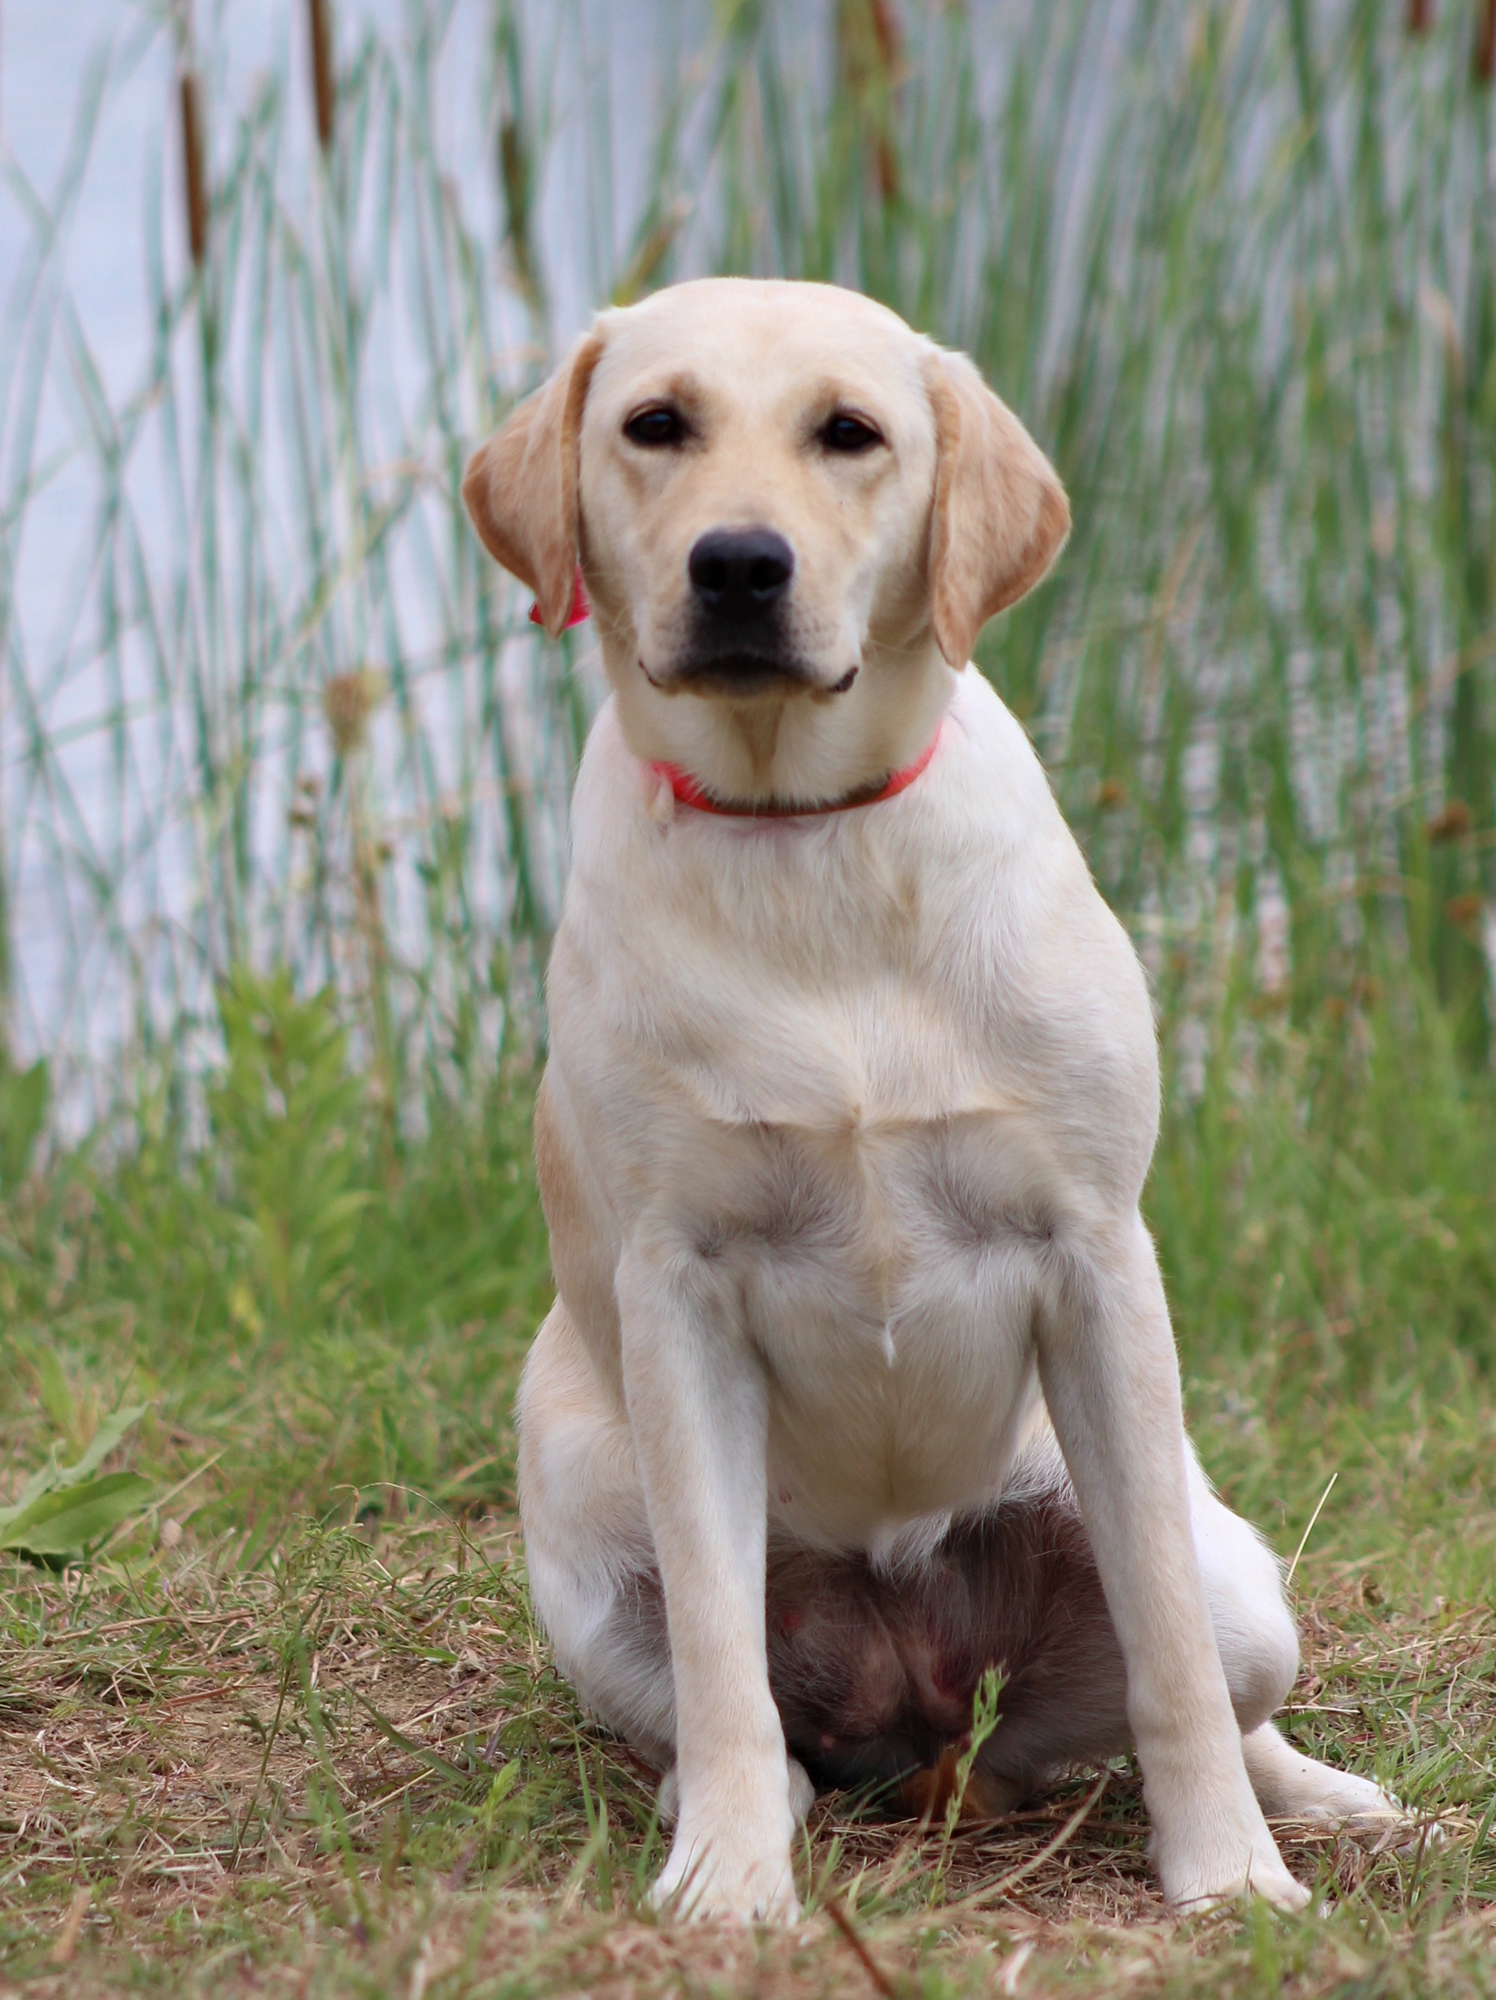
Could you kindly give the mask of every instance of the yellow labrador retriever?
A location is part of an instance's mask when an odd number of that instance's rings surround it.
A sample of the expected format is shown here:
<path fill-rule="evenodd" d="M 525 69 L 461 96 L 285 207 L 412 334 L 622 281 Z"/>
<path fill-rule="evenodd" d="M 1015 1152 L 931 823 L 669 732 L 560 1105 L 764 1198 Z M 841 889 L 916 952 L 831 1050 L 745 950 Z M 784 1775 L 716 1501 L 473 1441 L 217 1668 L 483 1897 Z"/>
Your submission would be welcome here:
<path fill-rule="evenodd" d="M 1184 1434 L 1171 1322 L 1138 1199 L 1155 1139 L 1159 1086 L 1151 1008 L 1135 953 L 1095 888 L 1026 736 L 968 658 L 982 624 L 1041 580 L 1068 533 L 1068 503 L 1049 462 L 973 368 L 863 297 L 820 285 L 724 280 L 686 284 L 601 318 L 556 374 L 471 461 L 464 496 L 489 552 L 532 589 L 552 633 L 568 622 L 579 561 L 613 691 L 589 738 L 575 794 L 571 875 L 549 974 L 550 1056 L 535 1133 L 559 1296 L 530 1353 L 521 1394 L 521 1506 L 533 1597 L 561 1665 L 589 1706 L 659 1767 L 676 1832 L 656 1893 L 700 1912 L 792 1919 L 791 1837 L 817 1781 L 909 1780 L 963 1735 L 983 1668 L 1002 1667 L 1001 1722 L 981 1752 L 981 1797 L 994 1808 L 1018 1801 L 1063 1765 L 1137 1747 L 1165 1894 L 1180 1906 L 1254 1890 L 1289 1908 L 1307 1900 L 1281 1860 L 1263 1811 L 1337 1817 L 1393 1808 L 1375 1785 L 1299 1756 L 1269 1722 L 1293 1683 L 1298 1649 L 1274 1557 L 1212 1494 Z"/>

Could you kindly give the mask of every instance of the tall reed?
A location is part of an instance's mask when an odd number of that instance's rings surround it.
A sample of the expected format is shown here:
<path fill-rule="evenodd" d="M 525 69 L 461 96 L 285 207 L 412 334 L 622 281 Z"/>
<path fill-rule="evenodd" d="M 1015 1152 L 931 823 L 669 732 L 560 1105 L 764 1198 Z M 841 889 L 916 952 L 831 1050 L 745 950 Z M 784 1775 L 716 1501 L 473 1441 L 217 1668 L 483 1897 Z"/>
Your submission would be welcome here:
<path fill-rule="evenodd" d="M 392 1094 L 539 1034 L 537 977 L 557 910 L 567 783 L 597 690 L 583 635 L 552 649 L 529 634 L 522 601 L 484 565 L 457 503 L 464 454 L 544 368 L 563 277 L 586 260 L 598 303 L 701 270 L 775 272 L 858 285 L 976 358 L 1056 457 L 1073 495 L 1077 531 L 1055 582 L 985 636 L 979 660 L 1035 735 L 1104 888 L 1143 941 L 1185 1086 L 1198 1085 L 1228 1017 L 1251 1037 L 1432 992 L 1468 1063 L 1490 1060 L 1496 788 L 1496 376 L 1492 97 L 1467 11 L 1295 0 L 1274 8 L 1164 0 L 920 8 L 887 0 L 669 8 L 654 99 L 609 122 L 606 62 L 579 58 L 581 19 L 491 0 L 479 78 L 490 165 L 450 159 L 435 80 L 444 42 L 463 26 L 449 0 L 412 6 L 404 38 L 387 41 L 320 0 L 304 13 L 313 90 L 280 72 L 232 102 L 208 42 L 198 48 L 211 203 L 198 264 L 181 252 L 171 149 L 143 242 L 157 332 L 140 390 L 112 403 L 69 301 L 61 254 L 103 88 L 84 93 L 70 167 L 49 201 L 11 181 L 33 217 L 33 261 L 5 345 L 0 550 L 13 578 L 28 514 L 64 462 L 38 454 L 34 410 L 42 386 L 66 372 L 78 412 L 70 459 L 92 469 L 96 519 L 72 632 L 61 652 L 38 654 L 5 597 L 5 832 L 10 912 L 49 883 L 61 982 L 45 993 L 11 951 L 11 1033 L 97 1079 L 103 1049 L 181 1041 L 236 960 L 286 961 L 305 985 L 331 980 Z M 648 168 L 632 217 L 620 218 L 618 162 L 641 137 Z M 349 689 L 388 691 L 340 747 L 337 705 Z M 100 695 L 90 732 L 64 719 L 80 677 Z M 545 228 L 565 207 L 571 259 Z"/>

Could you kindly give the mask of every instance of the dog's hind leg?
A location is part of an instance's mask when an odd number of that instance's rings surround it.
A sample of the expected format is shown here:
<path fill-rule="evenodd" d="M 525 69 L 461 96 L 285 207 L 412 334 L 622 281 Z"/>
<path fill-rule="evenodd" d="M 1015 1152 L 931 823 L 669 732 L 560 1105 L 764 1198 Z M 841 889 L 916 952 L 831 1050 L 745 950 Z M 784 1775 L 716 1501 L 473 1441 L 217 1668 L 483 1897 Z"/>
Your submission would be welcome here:
<path fill-rule="evenodd" d="M 1212 1626 L 1237 1723 L 1245 1738 L 1283 1705 L 1298 1672 L 1298 1636 L 1285 1598 L 1279 1562 L 1255 1530 L 1217 1498 L 1193 1451 L 1188 1449 L 1187 1481 L 1192 1535 Z"/>
<path fill-rule="evenodd" d="M 628 1423 L 603 1387 L 563 1304 L 558 1300 L 538 1333 L 527 1359 L 518 1402 L 520 1507 L 532 1603 L 551 1641 L 556 1664 L 598 1718 L 624 1736 L 647 1761 L 664 1771 L 674 1757 L 674 1698 L 669 1649 L 655 1557 Z"/>
<path fill-rule="evenodd" d="M 1214 1630 L 1243 1742 L 1243 1754 L 1249 1779 L 1263 1812 L 1334 1823 L 1400 1814 L 1398 1803 L 1371 1780 L 1318 1763 L 1292 1748 L 1270 1720 L 1291 1690 L 1298 1668 L 1298 1644 L 1277 1561 L 1253 1529 L 1216 1497 L 1192 1453 L 1189 1477 L 1192 1528 Z"/>

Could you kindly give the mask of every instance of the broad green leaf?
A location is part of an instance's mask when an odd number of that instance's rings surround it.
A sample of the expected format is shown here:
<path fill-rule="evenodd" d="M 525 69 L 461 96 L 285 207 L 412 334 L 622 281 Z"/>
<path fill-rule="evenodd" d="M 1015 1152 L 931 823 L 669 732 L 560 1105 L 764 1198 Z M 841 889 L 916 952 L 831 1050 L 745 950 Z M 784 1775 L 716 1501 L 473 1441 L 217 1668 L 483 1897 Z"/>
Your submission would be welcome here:
<path fill-rule="evenodd" d="M 2 1537 L 8 1525 L 28 1512 L 41 1498 L 56 1486 L 59 1472 L 56 1462 L 56 1447 L 54 1446 L 48 1461 L 23 1484 L 13 1505 L 0 1510 L 0 1537 Z"/>
<path fill-rule="evenodd" d="M 56 1483 L 60 1487 L 72 1486 L 89 1477 L 143 1416 L 149 1404 L 124 1408 L 102 1419 L 92 1441 L 75 1465 L 60 1470 Z"/>
<path fill-rule="evenodd" d="M 4 1538 L 19 1520 L 28 1516 L 45 1495 L 70 1489 L 75 1490 L 94 1473 L 107 1455 L 114 1450 L 126 1433 L 136 1425 L 150 1405 L 129 1406 L 104 1419 L 82 1457 L 73 1466 L 61 1467 L 57 1464 L 57 1446 L 53 1447 L 47 1462 L 26 1481 L 13 1504 L 0 1510 L 0 1548 L 12 1545 Z"/>
<path fill-rule="evenodd" d="M 0 1549 L 12 1549 L 39 1556 L 64 1556 L 82 1549 L 144 1506 L 151 1494 L 150 1482 L 135 1473 L 117 1473 L 80 1485 L 45 1494 L 19 1516 L 0 1527 Z"/>
<path fill-rule="evenodd" d="M 40 1060 L 24 1071 L 13 1068 L 7 1054 L 0 1047 L 0 1186 L 9 1194 L 23 1181 L 45 1121 L 50 1091 L 48 1063 Z"/>

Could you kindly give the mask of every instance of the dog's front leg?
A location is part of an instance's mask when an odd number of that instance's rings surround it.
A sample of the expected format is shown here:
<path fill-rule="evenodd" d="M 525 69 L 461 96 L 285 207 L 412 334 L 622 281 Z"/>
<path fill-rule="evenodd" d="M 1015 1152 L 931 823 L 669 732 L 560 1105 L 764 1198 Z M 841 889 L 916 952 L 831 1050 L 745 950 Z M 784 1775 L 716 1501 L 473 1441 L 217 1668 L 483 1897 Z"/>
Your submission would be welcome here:
<path fill-rule="evenodd" d="M 653 1894 L 692 1913 L 792 1921 L 798 1914 L 790 1860 L 793 1821 L 784 1735 L 769 1685 L 764 1624 L 766 1516 L 767 1385 L 719 1275 L 692 1247 L 656 1237 L 629 1247 L 618 1270 L 625 1393 L 654 1544 L 663 1582 L 675 1693 L 678 1817 L 671 1853 Z"/>
<path fill-rule="evenodd" d="M 1287 1872 L 1249 1783 L 1242 1745 L 1208 1611 L 1191 1532 L 1177 1358 L 1153 1246 L 1136 1212 L 1099 1226 L 1084 1245 L 1071 1244 L 1038 1327 L 1039 1366 L 1046 1400 L 1079 1500 L 1127 1668 L 1128 1710 L 1154 1833 L 1154 1853 L 1165 1894 L 1176 1906 L 1200 1905 L 1251 1890 L 1286 1908 L 1303 1908 L 1309 1895 Z"/>

